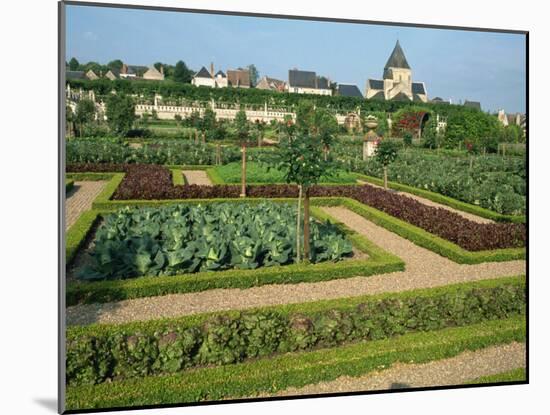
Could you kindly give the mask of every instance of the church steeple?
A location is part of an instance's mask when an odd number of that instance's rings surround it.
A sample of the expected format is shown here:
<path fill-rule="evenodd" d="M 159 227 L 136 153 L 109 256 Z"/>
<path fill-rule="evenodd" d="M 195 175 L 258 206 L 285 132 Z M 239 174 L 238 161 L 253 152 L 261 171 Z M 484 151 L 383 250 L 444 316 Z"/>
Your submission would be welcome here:
<path fill-rule="evenodd" d="M 399 68 L 410 69 L 410 67 L 398 40 L 397 40 L 396 44 L 384 68 L 386 70 L 389 68 Z"/>

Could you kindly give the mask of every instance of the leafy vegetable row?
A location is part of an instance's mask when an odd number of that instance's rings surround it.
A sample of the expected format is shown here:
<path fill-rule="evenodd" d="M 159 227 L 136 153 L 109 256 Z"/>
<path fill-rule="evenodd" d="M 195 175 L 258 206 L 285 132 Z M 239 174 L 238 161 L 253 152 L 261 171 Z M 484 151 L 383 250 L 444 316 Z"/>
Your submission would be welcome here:
<path fill-rule="evenodd" d="M 104 222 L 97 230 L 91 251 L 90 264 L 81 268 L 77 274 L 78 278 L 90 280 L 123 279 L 139 276 L 171 275 L 204 271 L 214 271 L 234 268 L 245 269 L 289 264 L 294 262 L 296 254 L 296 211 L 291 205 L 266 202 L 256 205 L 222 203 L 203 206 L 172 205 L 160 208 L 126 208 L 106 216 Z M 337 261 L 352 254 L 352 245 L 336 226 L 326 223 L 318 223 L 311 220 L 312 250 L 310 260 L 315 263 L 326 261 Z"/>
<path fill-rule="evenodd" d="M 199 365 L 222 365 L 238 363 L 246 359 L 262 357 L 292 351 L 302 351 L 336 346 L 355 341 L 365 341 L 381 339 L 410 332 L 426 331 L 478 323 L 482 321 L 505 318 L 522 313 L 525 309 L 525 287 L 519 283 L 487 288 L 463 288 L 446 292 L 428 293 L 402 298 L 368 299 L 353 308 L 335 305 L 315 311 L 286 313 L 279 309 L 253 311 L 235 315 L 223 314 L 217 315 L 202 323 L 189 324 L 167 321 L 159 327 L 152 326 L 149 330 L 147 323 L 103 331 L 85 330 L 79 334 L 69 336 L 67 347 L 67 382 L 72 385 L 93 384 L 136 377 L 174 373 Z"/>

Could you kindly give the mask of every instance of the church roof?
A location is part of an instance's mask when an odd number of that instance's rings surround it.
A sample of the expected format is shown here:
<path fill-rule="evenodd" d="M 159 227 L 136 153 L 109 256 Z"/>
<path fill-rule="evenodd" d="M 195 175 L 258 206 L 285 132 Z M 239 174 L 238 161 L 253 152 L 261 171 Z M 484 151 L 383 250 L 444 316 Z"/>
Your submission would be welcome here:
<path fill-rule="evenodd" d="M 404 102 L 408 102 L 411 101 L 411 98 L 404 93 L 402 92 L 400 92 L 392 98 L 392 101 Z"/>
<path fill-rule="evenodd" d="M 409 65 L 398 40 L 384 68 L 385 69 L 392 67 L 395 68 L 401 68 L 410 69 Z"/>
<path fill-rule="evenodd" d="M 381 80 L 368 79 L 368 87 L 369 89 L 382 90 L 384 89 L 384 82 Z"/>
<path fill-rule="evenodd" d="M 424 86 L 424 84 L 420 82 L 413 82 L 412 85 L 412 93 L 415 94 L 420 94 L 424 95 L 426 94 Z"/>

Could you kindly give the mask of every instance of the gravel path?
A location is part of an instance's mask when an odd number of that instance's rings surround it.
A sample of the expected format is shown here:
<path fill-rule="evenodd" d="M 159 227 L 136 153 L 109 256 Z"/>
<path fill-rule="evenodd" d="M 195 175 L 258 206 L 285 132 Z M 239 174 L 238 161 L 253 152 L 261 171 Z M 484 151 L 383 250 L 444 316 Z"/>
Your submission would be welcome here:
<path fill-rule="evenodd" d="M 474 222 L 481 223 L 495 223 L 492 220 L 459 210 L 453 208 L 446 205 L 435 202 L 429 199 L 424 198 L 410 193 L 400 191 L 396 191 L 397 194 L 411 198 L 416 200 L 423 204 L 430 206 L 447 210 L 455 213 L 461 216 Z M 375 184 L 358 179 L 358 183 L 365 184 L 380 188 L 384 188 Z"/>
<path fill-rule="evenodd" d="M 524 343 L 513 343 L 490 347 L 476 351 L 466 351 L 452 358 L 437 360 L 422 364 L 408 364 L 400 363 L 393 365 L 389 368 L 358 377 L 343 376 L 332 381 L 313 384 L 300 388 L 290 388 L 272 395 L 261 394 L 261 396 L 283 396 L 376 390 L 399 389 L 417 387 L 460 385 L 483 376 L 493 375 L 524 367 L 526 363 L 526 348 Z"/>
<path fill-rule="evenodd" d="M 104 188 L 106 181 L 75 181 L 73 190 L 69 194 L 66 199 L 66 209 L 65 213 L 66 223 L 66 229 L 67 229 L 74 224 L 82 212 L 91 209 L 94 200 Z"/>
<path fill-rule="evenodd" d="M 200 170 L 182 170 L 182 172 L 185 177 L 188 184 L 204 185 L 208 186 L 212 186 L 212 182 L 206 173 L 206 171 Z"/>
<path fill-rule="evenodd" d="M 268 285 L 246 289 L 216 289 L 199 292 L 142 298 L 111 303 L 72 306 L 67 309 L 67 324 L 116 323 L 174 317 L 205 312 L 252 308 L 254 307 L 304 302 L 344 297 L 349 297 L 386 292 L 397 292 L 420 288 L 428 288 L 463 282 L 523 274 L 527 271 L 525 260 L 465 265 L 455 263 L 370 222 L 361 216 L 345 208 L 339 207 L 327 207 L 323 210 L 356 231 L 366 236 L 373 242 L 403 259 L 406 264 L 406 271 L 367 277 L 358 277 L 313 283 Z"/>

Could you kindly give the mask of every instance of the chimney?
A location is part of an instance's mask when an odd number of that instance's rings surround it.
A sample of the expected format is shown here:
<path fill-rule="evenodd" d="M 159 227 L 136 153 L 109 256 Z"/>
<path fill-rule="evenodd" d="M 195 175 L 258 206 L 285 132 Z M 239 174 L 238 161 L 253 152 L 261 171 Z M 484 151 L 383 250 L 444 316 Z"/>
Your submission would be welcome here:
<path fill-rule="evenodd" d="M 164 74 L 164 72 L 163 67 L 164 66 L 160 65 L 160 72 L 163 76 Z"/>
<path fill-rule="evenodd" d="M 210 69 L 210 73 L 212 78 L 214 78 L 214 66 L 213 62 L 211 62 Z"/>
<path fill-rule="evenodd" d="M 128 70 L 128 66 L 124 63 L 123 64 L 120 71 L 121 74 L 127 74 Z"/>

